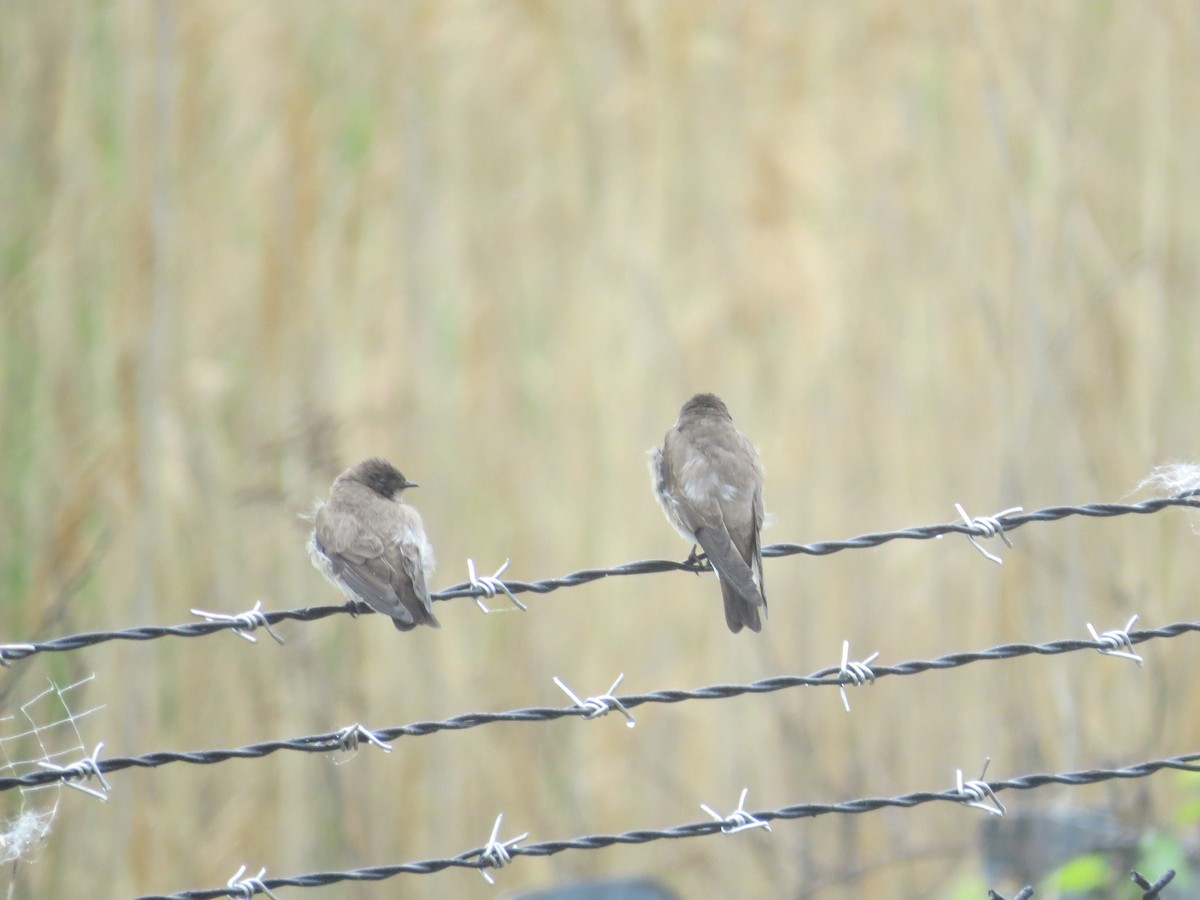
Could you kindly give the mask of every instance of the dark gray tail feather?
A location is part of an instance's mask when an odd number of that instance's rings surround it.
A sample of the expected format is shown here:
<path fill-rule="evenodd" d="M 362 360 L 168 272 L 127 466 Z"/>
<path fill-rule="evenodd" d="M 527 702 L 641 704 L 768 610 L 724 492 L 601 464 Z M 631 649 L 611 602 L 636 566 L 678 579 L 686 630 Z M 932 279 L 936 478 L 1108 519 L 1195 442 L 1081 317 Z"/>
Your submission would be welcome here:
<path fill-rule="evenodd" d="M 412 630 L 419 625 L 424 625 L 436 628 L 441 628 L 440 622 L 430 613 L 427 613 L 422 610 L 415 612 L 415 621 L 410 623 L 397 618 L 392 619 L 394 625 L 396 629 L 402 632 L 406 632 Z"/>
<path fill-rule="evenodd" d="M 726 529 L 721 526 L 712 527 L 706 526 L 696 530 L 695 537 L 724 583 L 729 583 L 737 594 L 749 605 L 758 606 L 763 605 L 763 598 L 756 584 L 752 570 L 734 546 Z"/>
<path fill-rule="evenodd" d="M 398 618 L 393 618 L 393 624 L 398 631 L 406 632 L 420 625 L 428 626 L 441 629 L 440 622 L 434 617 L 430 604 L 428 608 L 425 604 L 429 603 L 429 599 L 418 599 L 414 592 L 406 591 L 400 602 L 403 607 L 413 618 L 414 622 L 406 622 Z"/>
<path fill-rule="evenodd" d="M 732 633 L 738 633 L 744 626 L 757 633 L 761 631 L 762 626 L 758 607 L 747 602 L 728 581 L 722 578 L 720 582 L 724 604 L 726 623 Z"/>
<path fill-rule="evenodd" d="M 737 633 L 744 625 L 757 633 L 761 629 L 761 622 L 757 607 L 765 605 L 765 601 L 756 584 L 752 570 L 734 546 L 725 528 L 721 526 L 711 527 L 706 526 L 696 530 L 695 537 L 719 575 L 725 607 L 727 623 L 731 631 Z"/>

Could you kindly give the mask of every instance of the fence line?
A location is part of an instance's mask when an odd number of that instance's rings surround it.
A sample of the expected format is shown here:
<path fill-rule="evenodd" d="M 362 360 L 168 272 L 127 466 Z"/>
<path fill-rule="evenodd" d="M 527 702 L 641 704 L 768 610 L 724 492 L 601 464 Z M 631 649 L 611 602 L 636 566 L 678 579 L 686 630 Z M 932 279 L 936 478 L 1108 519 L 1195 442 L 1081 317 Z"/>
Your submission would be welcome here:
<path fill-rule="evenodd" d="M 1050 507 L 1030 512 L 1011 512 L 965 521 L 912 527 L 893 531 L 869 533 L 845 540 L 816 542 L 808 544 L 782 543 L 763 547 L 763 557 L 781 557 L 800 554 L 821 556 L 845 550 L 874 548 L 895 540 L 927 540 L 958 533 L 971 538 L 996 536 L 1033 522 L 1052 522 L 1075 516 L 1104 517 L 1154 514 L 1173 507 L 1200 509 L 1200 488 L 1168 497 L 1156 498 L 1134 504 L 1099 503 Z M 200 637 L 231 629 L 244 634 L 258 626 L 267 627 L 288 620 L 308 622 L 353 611 L 346 604 L 275 611 L 253 611 L 218 621 L 203 621 L 170 626 L 147 625 L 115 631 L 88 632 L 37 642 L 0 644 L 0 666 L 46 652 L 69 652 L 113 640 L 144 641 L 167 637 Z M 608 577 L 629 576 L 679 571 L 694 573 L 711 571 L 706 559 L 678 561 L 648 559 L 607 568 L 584 569 L 560 577 L 531 582 L 491 579 L 463 582 L 431 595 L 433 600 L 444 601 L 460 598 L 479 599 L 494 596 L 497 591 L 545 594 L 562 588 L 575 587 Z M 364 604 L 358 604 L 355 613 L 375 613 Z"/>
<path fill-rule="evenodd" d="M 625 696 L 602 695 L 581 700 L 560 684 L 576 703 L 566 707 L 535 707 L 498 712 L 474 712 L 378 730 L 355 724 L 336 732 L 259 743 L 239 748 L 180 752 L 160 751 L 137 756 L 100 759 L 102 744 L 89 756 L 67 766 L 50 765 L 21 776 L 0 777 L 0 792 L 56 784 L 77 787 L 103 799 L 104 793 L 79 784 L 94 777 L 108 790 L 103 774 L 130 768 L 152 768 L 175 762 L 213 764 L 236 758 L 261 758 L 280 750 L 326 753 L 356 749 L 363 740 L 390 751 L 389 741 L 450 730 L 460 730 L 503 721 L 546 722 L 568 717 L 591 718 L 616 709 L 633 721 L 629 711 L 645 704 L 665 704 L 704 699 L 723 699 L 806 686 L 840 687 L 857 686 L 891 675 L 913 675 L 982 661 L 1093 650 L 1137 660 L 1133 645 L 1200 631 L 1200 621 L 1180 622 L 1158 628 L 1130 632 L 1134 619 L 1125 628 L 1098 635 L 1088 624 L 1093 640 L 1067 639 L 1038 644 L 1016 643 L 887 666 L 846 660 L 805 676 L 783 675 L 743 684 L 713 685 L 692 690 L 663 690 Z M 864 798 L 831 804 L 803 804 L 750 813 L 741 806 L 724 819 L 705 806 L 713 821 L 685 824 L 661 830 L 641 830 L 522 845 L 524 837 L 499 842 L 495 831 L 487 844 L 452 857 L 385 866 L 267 879 L 264 872 L 245 878 L 241 869 L 224 886 L 153 897 L 182 898 L 248 897 L 280 887 L 316 887 L 346 881 L 377 881 L 403 873 L 426 874 L 450 868 L 475 868 L 485 875 L 519 856 L 549 856 L 566 851 L 593 850 L 620 844 L 638 844 L 768 827 L 772 821 L 832 814 L 860 814 L 890 807 L 909 808 L 934 801 L 962 803 L 1002 814 L 1003 808 L 994 794 L 1007 790 L 1028 790 L 1052 784 L 1081 785 L 1121 778 L 1142 778 L 1166 768 L 1200 772 L 1200 752 L 1115 769 L 1028 775 L 1006 781 L 959 781 L 956 790 L 917 792 L 890 798 Z M 877 547 L 896 539 L 927 540 L 955 533 L 964 535 L 991 559 L 975 539 L 1000 536 L 1008 544 L 1006 533 L 1032 522 L 1054 522 L 1073 516 L 1104 517 L 1153 514 L 1172 507 L 1200 508 L 1200 489 L 1134 504 L 1091 504 L 1051 507 L 1028 513 L 1015 509 L 972 520 L 959 508 L 962 521 L 867 534 L 844 541 L 772 545 L 763 549 L 764 556 L 825 555 L 843 550 Z M 311 621 L 352 611 L 345 605 L 268 612 L 260 610 L 177 626 L 147 626 L 119 631 L 78 634 L 37 643 L 0 645 L 0 663 L 7 664 L 43 652 L 66 652 L 112 640 L 148 640 L 169 636 L 194 637 L 231 629 L 245 638 L 250 631 L 286 620 Z M 500 581 L 498 576 L 475 577 L 432 595 L 438 600 L 493 597 L 497 593 L 546 593 L 606 578 L 674 571 L 701 572 L 710 570 L 704 558 L 683 561 L 647 560 L 605 569 L 588 569 L 537 582 Z"/>
<path fill-rule="evenodd" d="M 387 744 L 402 737 L 418 737 L 443 731 L 462 730 L 500 722 L 547 722 L 569 717 L 590 718 L 611 710 L 631 710 L 647 704 L 671 704 L 694 700 L 729 699 L 749 694 L 764 694 L 797 687 L 845 687 L 890 676 L 902 676 L 961 667 L 975 662 L 1013 659 L 1030 655 L 1048 656 L 1086 650 L 1120 654 L 1119 648 L 1200 631 L 1200 620 L 1131 632 L 1107 632 L 1097 640 L 1063 639 L 1040 644 L 1010 643 L 979 651 L 963 651 L 928 660 L 914 660 L 891 665 L 850 664 L 867 672 L 856 677 L 844 666 L 827 666 L 807 676 L 793 675 L 777 676 L 744 684 L 718 684 L 690 690 L 668 689 L 622 696 L 602 695 L 568 707 L 533 707 L 497 712 L 469 712 L 438 721 L 422 721 L 377 730 L 356 724 L 335 732 L 262 742 L 235 749 L 215 749 L 183 752 L 157 751 L 137 756 L 94 759 L 88 769 L 101 774 L 132 768 L 154 768 L 178 761 L 207 766 L 232 759 L 259 759 L 281 750 L 322 753 L 351 750 L 363 740 L 388 749 Z M 0 792 L 20 787 L 32 787 L 79 778 L 78 772 L 43 770 L 20 776 L 0 777 Z"/>
<path fill-rule="evenodd" d="M 747 816 L 760 823 L 835 814 L 860 814 L 888 808 L 908 809 L 932 802 L 971 803 L 975 795 L 968 791 L 956 790 L 925 791 L 884 798 L 864 798 L 830 804 L 807 803 L 754 812 L 739 811 L 727 819 L 695 822 L 660 830 L 644 829 L 615 834 L 597 834 L 520 846 L 515 839 L 501 843 L 494 841 L 451 857 L 341 871 L 321 872 L 289 877 L 269 878 L 259 877 L 242 881 L 232 879 L 223 887 L 144 896 L 137 900 L 212 900 L 223 897 L 245 897 L 283 887 L 320 887 L 347 881 L 380 881 L 402 874 L 430 874 L 452 868 L 473 868 L 482 872 L 498 867 L 519 856 L 545 857 L 568 851 L 597 850 L 620 844 L 635 845 L 670 839 L 683 839 L 744 830 Z M 1110 780 L 1143 778 L 1165 769 L 1200 772 L 1200 753 L 1189 753 L 1173 757 L 1148 761 L 1118 769 L 1093 769 L 1053 774 L 1033 774 L 979 785 L 994 795 L 1007 790 L 1028 790 L 1054 784 L 1070 786 L 1090 785 Z"/>

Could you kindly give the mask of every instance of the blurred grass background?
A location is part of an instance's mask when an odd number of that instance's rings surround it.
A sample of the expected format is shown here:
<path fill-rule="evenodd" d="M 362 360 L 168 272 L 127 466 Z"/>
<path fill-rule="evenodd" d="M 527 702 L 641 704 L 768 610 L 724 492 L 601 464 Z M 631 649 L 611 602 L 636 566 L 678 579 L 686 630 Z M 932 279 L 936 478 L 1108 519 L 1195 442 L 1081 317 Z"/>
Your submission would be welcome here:
<path fill-rule="evenodd" d="M 1196 456 L 1200 311 L 1200 14 L 1191 3 L 725 3 L 173 3 L 5 3 L 0 54 L 0 642 L 189 620 L 189 606 L 228 612 L 336 603 L 340 596 L 308 565 L 300 514 L 350 462 L 383 454 L 423 486 L 413 494 L 442 562 L 435 587 L 463 580 L 467 556 L 523 580 L 687 551 L 651 499 L 645 456 L 695 390 L 720 392 L 767 465 L 768 542 L 819 540 L 954 518 L 955 500 L 972 512 L 1126 498 L 1156 463 Z M 942 788 L 992 756 L 991 776 L 1128 763 L 1198 749 L 1194 640 L 1148 645 L 1145 669 L 1089 655 L 982 665 L 857 690 L 849 717 L 828 690 L 640 710 L 633 731 L 614 720 L 501 726 L 403 741 L 388 756 L 368 748 L 342 767 L 310 755 L 116 774 L 107 805 L 69 793 L 41 855 L 15 872 L 16 896 L 114 896 L 220 885 L 243 861 L 274 876 L 451 855 L 484 842 L 496 812 L 536 840 L 691 822 L 750 788 L 750 809 Z M 565 703 L 551 676 L 593 695 L 623 671 L 628 692 L 809 672 L 837 660 L 842 640 L 887 662 L 1120 626 L 1135 611 L 1150 626 L 1195 617 L 1195 518 L 1168 514 L 1022 528 L 1000 569 L 958 539 L 766 563 L 771 619 L 760 637 L 727 633 L 713 581 L 680 575 L 614 580 L 530 600 L 530 613 L 484 616 L 463 600 L 438 607 L 443 629 L 400 635 L 376 615 L 285 627 L 286 647 L 222 637 L 110 645 L 32 660 L 0 674 L 1 714 L 56 679 L 97 672 L 85 701 L 107 705 L 81 727 L 109 755 L 236 746 L 363 723 L 373 728 L 479 710 Z M 781 824 L 766 832 L 521 861 L 498 876 L 506 891 L 592 876 L 653 874 L 685 896 L 941 896 L 975 872 L 976 813 L 939 807 Z M 1116 806 L 1137 829 L 1169 820 L 1175 782 L 1166 774 L 1151 781 L 1005 797 L 1010 806 L 1070 803 Z M 321 897 L 494 896 L 475 872 L 317 890 Z"/>

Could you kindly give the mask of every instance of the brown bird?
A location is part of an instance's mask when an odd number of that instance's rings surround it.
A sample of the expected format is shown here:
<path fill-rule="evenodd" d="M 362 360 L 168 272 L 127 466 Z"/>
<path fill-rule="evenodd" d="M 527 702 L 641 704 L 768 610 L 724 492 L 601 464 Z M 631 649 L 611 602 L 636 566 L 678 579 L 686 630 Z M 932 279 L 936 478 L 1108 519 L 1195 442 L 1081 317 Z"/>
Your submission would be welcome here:
<path fill-rule="evenodd" d="M 313 515 L 314 527 L 308 545 L 311 562 L 352 601 L 361 601 L 393 619 L 396 629 L 407 632 L 419 624 L 441 628 L 433 613 L 427 582 L 436 564 L 417 509 L 400 501 L 403 490 L 418 486 L 407 479 L 385 459 L 373 458 L 357 463 L 337 477 L 332 485 L 328 502 L 318 501 Z"/>
<path fill-rule="evenodd" d="M 719 577 L 728 628 L 736 634 L 745 626 L 755 632 L 761 631 L 760 606 L 765 617 L 767 607 L 763 585 L 760 533 L 764 517 L 762 496 L 763 470 L 753 443 L 735 427 L 725 403 L 715 394 L 695 394 L 682 406 L 677 423 L 666 433 L 663 448 L 651 451 L 650 469 L 655 493 L 669 522 L 688 541 L 702 549 Z"/>

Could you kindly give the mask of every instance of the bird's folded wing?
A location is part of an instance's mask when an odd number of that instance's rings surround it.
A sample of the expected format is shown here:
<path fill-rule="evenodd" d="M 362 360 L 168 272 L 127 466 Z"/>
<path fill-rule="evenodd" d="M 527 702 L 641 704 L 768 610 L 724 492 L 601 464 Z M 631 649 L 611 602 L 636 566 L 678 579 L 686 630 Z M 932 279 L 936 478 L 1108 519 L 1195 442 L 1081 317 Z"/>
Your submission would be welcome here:
<path fill-rule="evenodd" d="M 766 606 L 765 585 L 763 576 L 762 557 L 761 532 L 765 516 L 760 485 L 753 498 L 752 512 L 754 519 L 751 550 L 752 558 L 752 566 L 763 601 L 764 607 Z"/>
<path fill-rule="evenodd" d="M 395 574 L 385 560 L 379 557 L 367 558 L 351 553 L 327 552 L 334 574 L 374 609 L 393 618 L 398 622 L 410 626 L 416 624 L 413 614 L 403 604 L 394 586 Z"/>
<path fill-rule="evenodd" d="M 756 606 L 763 605 L 763 599 L 755 583 L 754 576 L 750 567 L 737 551 L 723 523 L 717 522 L 705 524 L 693 530 L 697 541 L 723 581 L 727 581 L 730 585 L 746 602 Z"/>
<path fill-rule="evenodd" d="M 400 544 L 400 563 L 392 578 L 392 586 L 401 603 L 409 609 L 419 624 L 427 624 L 440 629 L 440 624 L 433 615 L 431 599 L 425 578 L 420 546 L 413 542 L 406 541 Z"/>

